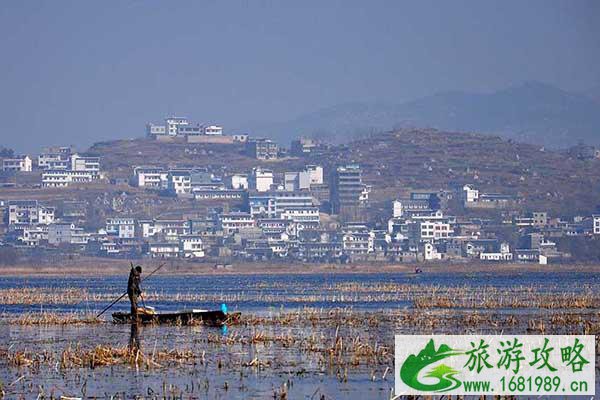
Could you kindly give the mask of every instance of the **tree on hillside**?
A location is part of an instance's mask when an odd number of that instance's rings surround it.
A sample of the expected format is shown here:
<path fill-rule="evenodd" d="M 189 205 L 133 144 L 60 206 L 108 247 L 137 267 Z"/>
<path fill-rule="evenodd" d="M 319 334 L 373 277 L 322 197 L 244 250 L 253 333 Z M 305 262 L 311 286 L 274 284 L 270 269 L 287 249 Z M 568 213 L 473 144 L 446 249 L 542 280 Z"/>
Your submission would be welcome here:
<path fill-rule="evenodd" d="M 0 146 L 0 157 L 3 158 L 10 158 L 14 157 L 14 150 Z"/>

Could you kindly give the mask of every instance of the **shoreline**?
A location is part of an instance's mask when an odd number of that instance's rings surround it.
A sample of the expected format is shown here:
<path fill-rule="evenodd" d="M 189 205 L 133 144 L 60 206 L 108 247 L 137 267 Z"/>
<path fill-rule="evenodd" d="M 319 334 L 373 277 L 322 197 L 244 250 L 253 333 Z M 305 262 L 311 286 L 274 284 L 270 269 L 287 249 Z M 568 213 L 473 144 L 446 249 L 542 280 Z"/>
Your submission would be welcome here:
<path fill-rule="evenodd" d="M 548 265 L 509 263 L 483 263 L 479 262 L 455 264 L 438 264 L 432 263 L 422 264 L 367 263 L 345 264 L 277 263 L 273 262 L 259 263 L 250 263 L 246 262 L 227 264 L 222 264 L 218 267 L 213 263 L 202 263 L 179 260 L 167 260 L 164 266 L 156 275 L 204 275 L 208 276 L 249 275 L 279 275 L 283 274 L 294 275 L 317 274 L 353 274 L 390 273 L 415 274 L 415 268 L 419 268 L 426 274 L 459 273 L 488 273 L 493 272 L 498 274 L 524 272 L 600 272 L 600 264 L 552 264 Z M 56 263 L 50 263 L 37 265 L 27 264 L 20 264 L 8 266 L 0 266 L 0 276 L 21 278 L 46 276 L 50 277 L 63 276 L 75 277 L 98 276 L 123 276 L 129 273 L 130 260 L 89 258 L 88 259 L 66 260 L 60 266 Z M 130 261 L 144 267 L 145 273 L 149 273 L 161 265 L 160 261 L 143 259 Z"/>

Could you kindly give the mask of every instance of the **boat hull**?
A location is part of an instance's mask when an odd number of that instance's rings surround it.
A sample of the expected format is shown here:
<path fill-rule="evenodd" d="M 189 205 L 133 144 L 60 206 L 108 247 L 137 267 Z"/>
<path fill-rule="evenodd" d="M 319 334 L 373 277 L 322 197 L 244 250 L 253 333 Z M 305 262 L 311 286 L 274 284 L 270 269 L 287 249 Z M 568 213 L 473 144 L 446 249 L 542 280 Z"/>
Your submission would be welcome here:
<path fill-rule="evenodd" d="M 219 310 L 213 311 L 194 311 L 172 312 L 150 313 L 139 313 L 140 322 L 146 324 L 179 324 L 183 325 L 196 324 L 200 324 L 219 327 L 225 325 L 228 320 L 231 320 L 232 315 L 226 314 Z M 132 323 L 131 313 L 123 312 L 116 312 L 112 314 L 114 323 Z"/>

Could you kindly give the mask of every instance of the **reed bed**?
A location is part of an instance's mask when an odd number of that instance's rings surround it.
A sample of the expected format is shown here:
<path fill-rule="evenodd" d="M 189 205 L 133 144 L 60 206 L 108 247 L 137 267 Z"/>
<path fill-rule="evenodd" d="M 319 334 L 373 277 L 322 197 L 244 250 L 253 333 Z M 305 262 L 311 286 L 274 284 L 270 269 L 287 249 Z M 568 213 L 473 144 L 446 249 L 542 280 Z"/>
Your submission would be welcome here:
<path fill-rule="evenodd" d="M 182 293 L 168 293 L 156 291 L 148 291 L 143 294 L 147 302 L 159 302 L 164 301 L 184 303 L 236 303 L 309 304 L 313 303 L 344 304 L 391 303 L 405 302 L 419 309 L 448 308 L 487 309 L 600 309 L 600 292 L 595 288 L 584 286 L 576 290 L 569 291 L 558 288 L 519 286 L 509 288 L 460 286 L 456 287 L 428 285 L 373 283 L 375 284 L 345 283 L 334 285 L 324 285 L 320 287 L 298 288 L 291 285 L 273 285 L 280 292 L 273 292 L 271 285 L 262 285 L 255 290 L 243 290 L 238 292 Z M 110 301 L 120 294 L 115 292 L 95 293 L 73 288 L 58 289 L 52 288 L 0 289 L 0 304 L 13 305 L 45 305 L 93 303 L 102 303 Z"/>
<path fill-rule="evenodd" d="M 10 316 L 3 318 L 6 322 L 17 325 L 85 325 L 105 323 L 105 321 L 98 318 L 93 314 L 71 312 L 73 313 L 38 312 L 29 312 L 18 316 Z"/>
<path fill-rule="evenodd" d="M 99 345 L 92 348 L 85 348 L 79 343 L 72 345 L 70 344 L 60 352 L 23 350 L 6 353 L 6 358 L 10 367 L 28 367 L 35 369 L 45 365 L 60 370 L 87 368 L 93 369 L 103 367 L 119 365 L 144 366 L 148 368 L 157 367 L 162 367 L 161 363 L 179 363 L 195 359 L 195 355 L 189 350 L 170 349 L 156 350 L 146 356 L 143 352 L 130 349 L 128 346 L 116 347 L 108 345 Z"/>
<path fill-rule="evenodd" d="M 346 369 L 393 366 L 393 335 L 389 333 L 448 333 L 523 332 L 553 334 L 559 333 L 600 334 L 600 314 L 555 313 L 543 316 L 534 314 L 516 316 L 493 313 L 403 310 L 369 313 L 343 308 L 329 310 L 305 308 L 289 312 L 280 312 L 269 315 L 243 315 L 227 335 L 194 327 L 187 329 L 201 329 L 201 335 L 195 335 L 188 330 L 184 334 L 187 339 L 177 347 L 157 349 L 156 345 L 146 353 L 130 351 L 128 347 L 115 346 L 109 343 L 97 345 L 91 337 L 90 342 L 69 344 L 62 351 L 43 349 L 37 351 L 28 348 L 16 349 L 0 349 L 0 358 L 6 359 L 10 367 L 38 368 L 45 365 L 61 369 L 90 368 L 119 365 L 126 365 L 149 368 L 161 368 L 169 365 L 197 363 L 218 368 L 253 369 L 271 369 L 295 365 L 288 361 L 280 359 L 278 355 L 294 354 L 315 357 L 320 368 L 341 368 Z M 60 325 L 68 324 L 69 318 L 57 319 L 45 316 L 30 316 L 28 321 L 43 321 Z M 267 352 L 265 357 L 247 355 Z M 74 318 L 76 324 L 81 322 Z"/>

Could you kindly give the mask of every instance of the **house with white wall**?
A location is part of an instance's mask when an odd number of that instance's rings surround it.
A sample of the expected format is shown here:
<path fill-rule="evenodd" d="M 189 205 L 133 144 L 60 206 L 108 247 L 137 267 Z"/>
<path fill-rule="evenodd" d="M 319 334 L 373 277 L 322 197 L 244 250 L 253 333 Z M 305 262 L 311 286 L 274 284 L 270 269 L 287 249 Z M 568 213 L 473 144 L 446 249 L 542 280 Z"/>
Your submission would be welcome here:
<path fill-rule="evenodd" d="M 249 185 L 249 189 L 254 190 L 258 192 L 265 192 L 270 190 L 273 184 L 273 180 L 274 176 L 272 170 L 256 167 L 258 168 L 253 168 L 252 172 L 250 176 Z"/>
<path fill-rule="evenodd" d="M 3 171 L 22 172 L 32 172 L 32 161 L 29 156 L 25 155 L 26 156 L 20 156 L 12 158 L 8 158 L 3 160 Z"/>
<path fill-rule="evenodd" d="M 131 180 L 131 183 L 133 186 L 154 189 L 166 189 L 168 180 L 168 171 L 167 171 L 160 167 L 143 166 L 139 166 L 134 168 L 134 174 Z"/>

